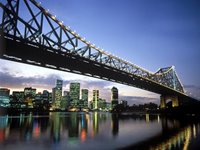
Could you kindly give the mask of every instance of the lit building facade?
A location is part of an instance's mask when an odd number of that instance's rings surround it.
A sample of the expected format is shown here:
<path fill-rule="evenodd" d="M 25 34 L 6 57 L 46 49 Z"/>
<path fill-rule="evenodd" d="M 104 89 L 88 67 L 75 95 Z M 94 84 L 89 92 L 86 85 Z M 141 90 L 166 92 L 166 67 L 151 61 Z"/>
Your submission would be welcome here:
<path fill-rule="evenodd" d="M 56 83 L 56 87 L 52 89 L 52 100 L 54 109 L 60 109 L 61 107 L 60 106 L 62 98 L 62 91 L 63 81 L 61 80 L 57 80 Z"/>
<path fill-rule="evenodd" d="M 42 99 L 46 101 L 49 101 L 49 92 L 46 90 L 44 90 L 42 94 Z"/>
<path fill-rule="evenodd" d="M 93 90 L 93 109 L 98 109 L 99 93 L 99 90 Z"/>
<path fill-rule="evenodd" d="M 56 80 L 56 87 L 62 91 L 63 83 L 63 81 L 61 80 Z"/>
<path fill-rule="evenodd" d="M 118 105 L 118 89 L 115 87 L 114 86 L 111 90 L 111 99 L 112 109 Z"/>
<path fill-rule="evenodd" d="M 0 88 L 0 106 L 5 107 L 9 107 L 9 100 L 10 90 L 6 88 Z"/>
<path fill-rule="evenodd" d="M 13 100 L 16 101 L 23 102 L 24 100 L 24 92 L 22 91 L 13 91 L 12 96 L 13 94 Z"/>
<path fill-rule="evenodd" d="M 63 110 L 67 110 L 69 108 L 70 104 L 70 92 L 68 91 L 64 91 L 64 96 L 62 97 L 61 106 L 62 111 Z"/>
<path fill-rule="evenodd" d="M 99 98 L 98 107 L 98 109 L 103 110 L 107 109 L 106 108 L 106 100 L 104 99 Z"/>
<path fill-rule="evenodd" d="M 28 87 L 24 88 L 24 96 L 25 98 L 30 97 L 28 98 L 34 99 L 34 98 L 36 94 L 36 89 L 35 89 L 31 87 Z"/>
<path fill-rule="evenodd" d="M 76 108 L 80 107 L 79 106 L 80 92 L 80 83 L 70 83 L 70 93 L 71 103 L 71 107 Z"/>
<path fill-rule="evenodd" d="M 24 99 L 24 91 L 14 91 L 13 90 L 12 95 L 10 98 L 10 107 L 15 108 L 26 108 L 27 106 L 27 104 Z"/>
<path fill-rule="evenodd" d="M 33 108 L 33 102 L 35 98 L 36 94 L 36 89 L 35 89 L 31 87 L 28 87 L 24 88 L 24 99 L 27 104 L 28 108 Z"/>
<path fill-rule="evenodd" d="M 81 92 L 82 94 L 82 98 L 81 98 L 83 102 L 83 108 L 88 108 L 88 92 L 89 94 L 88 89 L 82 89 Z"/>

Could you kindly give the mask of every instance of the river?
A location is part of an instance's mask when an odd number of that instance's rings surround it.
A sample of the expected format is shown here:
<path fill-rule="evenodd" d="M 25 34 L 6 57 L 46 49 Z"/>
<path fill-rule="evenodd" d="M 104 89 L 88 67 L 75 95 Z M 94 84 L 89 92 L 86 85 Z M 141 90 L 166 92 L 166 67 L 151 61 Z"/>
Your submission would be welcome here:
<path fill-rule="evenodd" d="M 30 114 L 20 114 L 0 116 L 0 149 L 5 150 L 61 150 L 72 149 L 91 150 L 129 149 L 161 150 L 175 150 L 200 149 L 200 119 L 194 116 L 190 116 L 182 118 L 175 118 L 157 115 L 151 115 L 147 114 L 141 115 L 137 115 L 123 114 L 123 115 L 99 112 L 88 113 L 76 112 L 51 112 L 43 115 L 28 113 Z"/>

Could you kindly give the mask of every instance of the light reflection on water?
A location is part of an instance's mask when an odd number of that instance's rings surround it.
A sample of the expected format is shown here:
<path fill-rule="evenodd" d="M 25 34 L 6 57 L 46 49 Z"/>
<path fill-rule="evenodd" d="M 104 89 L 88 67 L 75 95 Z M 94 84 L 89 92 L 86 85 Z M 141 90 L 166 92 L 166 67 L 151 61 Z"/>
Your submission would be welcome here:
<path fill-rule="evenodd" d="M 191 148 L 195 148 L 197 142 L 195 140 L 199 139 L 200 131 L 200 124 L 197 122 L 189 123 L 175 119 L 171 119 L 157 115 L 121 115 L 106 113 L 66 113 L 54 112 L 46 115 L 20 114 L 17 116 L 10 116 L 8 115 L 0 117 L 0 149 L 9 150 L 13 149 L 17 150 L 30 149 L 35 149 L 37 146 L 37 150 L 48 149 L 114 149 L 121 148 L 142 149 L 148 149 L 157 150 L 161 149 L 165 150 L 181 149 L 186 150 Z"/>

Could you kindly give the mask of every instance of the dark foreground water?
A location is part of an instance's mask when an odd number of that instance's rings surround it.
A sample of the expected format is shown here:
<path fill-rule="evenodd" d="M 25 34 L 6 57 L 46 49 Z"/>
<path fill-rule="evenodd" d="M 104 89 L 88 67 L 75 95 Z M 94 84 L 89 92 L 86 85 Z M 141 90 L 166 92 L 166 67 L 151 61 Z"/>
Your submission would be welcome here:
<path fill-rule="evenodd" d="M 55 112 L 44 115 L 22 114 L 11 116 L 8 115 L 4 116 L 0 116 L 0 150 L 44 150 L 46 149 L 51 150 L 58 149 L 56 150 L 79 149 L 86 150 L 90 149 L 94 150 L 99 149 L 103 150 L 110 149 L 142 149 L 163 150 L 167 149 L 170 150 L 181 149 L 185 150 L 190 149 L 200 149 L 200 122 L 197 118 L 191 116 L 183 119 L 178 119 L 166 117 L 162 117 L 158 115 L 119 115 L 107 113 L 66 113 Z"/>

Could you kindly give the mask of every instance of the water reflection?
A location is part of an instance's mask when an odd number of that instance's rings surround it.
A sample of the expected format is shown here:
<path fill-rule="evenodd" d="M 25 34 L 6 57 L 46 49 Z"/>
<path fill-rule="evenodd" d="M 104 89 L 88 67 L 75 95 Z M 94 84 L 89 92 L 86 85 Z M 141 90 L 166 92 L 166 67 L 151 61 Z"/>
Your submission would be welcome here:
<path fill-rule="evenodd" d="M 0 116 L 0 149 L 12 149 L 10 146 L 16 143 L 20 143 L 14 149 L 21 149 L 23 145 L 28 149 L 32 149 L 36 143 L 39 149 L 48 149 L 50 146 L 58 149 L 98 149 L 112 149 L 121 148 L 144 149 L 150 149 L 154 150 L 159 149 L 167 150 L 180 149 L 189 149 L 195 146 L 191 145 L 191 141 L 194 141 L 200 137 L 200 126 L 199 122 L 190 122 L 183 120 L 171 119 L 157 115 L 122 115 L 96 112 L 92 113 L 66 113 L 54 112 L 46 115 L 20 114 L 17 116 Z"/>

